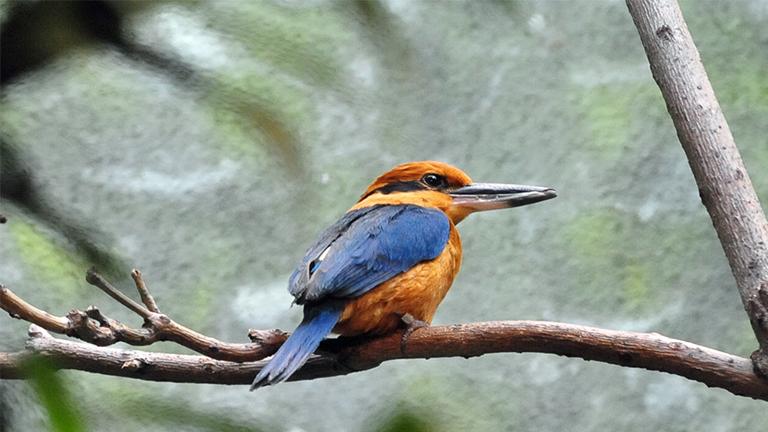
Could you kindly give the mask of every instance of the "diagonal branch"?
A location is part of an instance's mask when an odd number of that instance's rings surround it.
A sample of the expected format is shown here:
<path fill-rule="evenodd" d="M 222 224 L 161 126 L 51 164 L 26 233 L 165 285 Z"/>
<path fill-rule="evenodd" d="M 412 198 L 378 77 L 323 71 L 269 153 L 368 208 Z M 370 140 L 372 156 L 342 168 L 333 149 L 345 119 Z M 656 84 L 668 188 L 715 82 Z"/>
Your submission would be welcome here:
<path fill-rule="evenodd" d="M 759 343 L 759 349 L 752 356 L 755 366 L 764 376 L 768 377 L 768 223 L 739 152 L 676 0 L 627 0 L 627 5 L 637 28 L 650 63 L 651 70 L 665 100 L 679 139 L 686 154 L 698 186 L 701 199 L 710 216 L 728 260 L 744 305 Z"/>
<path fill-rule="evenodd" d="M 341 375 L 373 368 L 385 361 L 405 358 L 470 357 L 499 352 L 542 352 L 670 373 L 726 390 L 734 394 L 768 401 L 768 384 L 755 373 L 750 360 L 661 335 L 608 330 L 570 324 L 530 321 L 501 321 L 421 328 L 409 338 L 407 352 L 401 351 L 401 338 L 399 333 L 375 339 L 335 339 L 325 341 L 321 347 L 322 354 L 313 356 L 290 380 L 304 380 Z M 267 361 L 240 363 L 217 360 L 203 356 L 134 351 L 97 347 L 85 343 L 56 339 L 42 328 L 32 325 L 26 353 L 0 354 L 0 378 L 24 378 L 19 364 L 28 356 L 37 355 L 49 358 L 57 367 L 146 380 L 193 383 L 248 384 Z"/>

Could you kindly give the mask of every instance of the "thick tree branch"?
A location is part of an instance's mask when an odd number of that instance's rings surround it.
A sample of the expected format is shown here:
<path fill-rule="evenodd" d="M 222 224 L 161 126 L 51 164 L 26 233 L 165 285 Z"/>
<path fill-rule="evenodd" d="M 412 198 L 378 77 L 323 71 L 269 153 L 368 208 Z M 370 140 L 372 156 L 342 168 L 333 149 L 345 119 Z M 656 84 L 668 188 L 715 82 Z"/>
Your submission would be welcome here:
<path fill-rule="evenodd" d="M 470 357 L 499 352 L 541 352 L 671 373 L 743 396 L 768 401 L 768 383 L 755 374 L 750 360 L 686 342 L 668 338 L 661 335 L 607 330 L 562 323 L 527 321 L 502 321 L 421 328 L 410 337 L 407 351 L 402 353 L 400 333 L 376 339 L 338 339 L 325 341 L 320 350 L 291 380 L 302 380 L 341 375 L 373 368 L 385 361 L 407 358 Z M 24 377 L 20 363 L 26 356 L 39 355 L 50 359 L 57 367 L 146 380 L 193 383 L 248 384 L 267 361 L 240 363 L 216 360 L 204 356 L 171 354 L 103 348 L 83 343 L 57 339 L 33 324 L 25 353 L 0 355 L 0 376 L 7 379 Z"/>
<path fill-rule="evenodd" d="M 12 316 L 31 322 L 26 352 L 0 354 L 0 378 L 23 378 L 23 361 L 30 356 L 42 356 L 50 359 L 59 368 L 158 381 L 231 384 L 247 384 L 266 363 L 262 359 L 274 352 L 287 336 L 279 330 L 251 331 L 251 344 L 225 343 L 193 331 L 152 310 L 159 310 L 138 271 L 132 273 L 144 305 L 138 304 L 120 292 L 91 269 L 86 278 L 125 306 L 144 318 L 144 327 L 135 329 L 106 317 L 93 305 L 84 312 L 73 310 L 65 317 L 55 316 L 32 306 L 4 287 L 0 286 L 0 307 Z M 409 337 L 407 345 L 403 345 L 400 333 L 380 338 L 339 338 L 324 341 L 317 353 L 292 379 L 301 380 L 340 375 L 373 368 L 385 361 L 404 358 L 469 357 L 502 352 L 542 352 L 672 373 L 744 396 L 768 400 L 768 381 L 756 374 L 749 360 L 690 343 L 658 335 L 607 330 L 569 324 L 529 321 L 504 321 L 421 328 Z M 132 351 L 102 347 L 119 342 L 146 346 L 157 341 L 172 341 L 206 355 L 201 356 Z M 78 338 L 91 344 L 55 339 L 45 329 Z"/>
<path fill-rule="evenodd" d="M 626 0 L 648 58 L 652 73 L 662 93 L 697 183 L 702 201 L 709 213 L 728 260 L 744 305 L 759 343 L 759 350 L 753 354 L 754 365 L 764 376 L 768 376 L 768 223 L 731 133 L 676 0 Z"/>
<path fill-rule="evenodd" d="M 14 317 L 34 323 L 30 328 L 27 350 L 19 353 L 0 353 L 0 379 L 24 378 L 24 361 L 33 355 L 50 359 L 59 369 L 71 369 L 147 380 L 198 383 L 247 384 L 267 362 L 259 360 L 274 352 L 285 339 L 285 334 L 277 330 L 250 332 L 253 344 L 230 344 L 202 335 L 176 323 L 160 313 L 138 271 L 132 273 L 144 305 L 134 302 L 93 271 L 88 271 L 87 280 L 145 319 L 144 328 L 134 329 L 108 318 L 92 305 L 84 312 L 73 310 L 65 317 L 54 316 L 27 303 L 5 287 L 0 286 L 0 307 Z M 385 361 L 404 358 L 469 357 L 501 352 L 541 352 L 671 373 L 743 396 L 768 400 L 768 383 L 755 373 L 749 360 L 708 348 L 658 335 L 607 330 L 567 324 L 529 321 L 507 321 L 424 328 L 410 337 L 405 351 L 400 333 L 377 339 L 343 339 L 325 340 L 318 352 L 291 380 L 302 380 L 341 375 L 373 368 Z M 172 341 L 202 353 L 207 356 L 182 355 L 113 349 L 53 338 L 44 328 L 102 346 L 120 342 L 138 345 L 146 345 L 163 340 Z"/>

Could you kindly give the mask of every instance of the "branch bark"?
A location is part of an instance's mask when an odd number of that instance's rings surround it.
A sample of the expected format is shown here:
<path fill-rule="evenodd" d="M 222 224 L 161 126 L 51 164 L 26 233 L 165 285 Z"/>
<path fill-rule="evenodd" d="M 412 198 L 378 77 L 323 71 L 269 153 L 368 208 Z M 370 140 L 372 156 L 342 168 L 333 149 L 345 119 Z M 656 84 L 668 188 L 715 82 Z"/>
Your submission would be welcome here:
<path fill-rule="evenodd" d="M 697 183 L 701 199 L 710 216 L 730 265 L 743 303 L 760 346 L 752 356 L 755 368 L 768 378 L 768 223 L 741 157 L 677 2 L 673 0 L 627 0 L 627 5 L 637 28 L 648 58 L 653 76 L 662 93 Z"/>
<path fill-rule="evenodd" d="M 318 355 L 313 356 L 290 380 L 305 380 L 342 375 L 374 368 L 385 361 L 408 358 L 471 357 L 500 352 L 541 352 L 671 373 L 743 396 L 768 401 L 768 383 L 754 373 L 750 360 L 661 335 L 607 330 L 584 326 L 549 322 L 527 321 L 500 321 L 422 328 L 412 334 L 405 352 L 401 351 L 400 333 L 376 339 L 330 339 L 322 344 Z M 96 347 L 85 343 L 56 339 L 40 327 L 32 324 L 26 352 L 0 355 L 0 377 L 7 379 L 23 378 L 21 363 L 27 356 L 38 355 L 51 359 L 56 367 L 145 380 L 193 383 L 248 384 L 267 361 L 237 363 L 212 359 L 204 356 L 171 354 Z"/>
<path fill-rule="evenodd" d="M 200 334 L 178 324 L 161 314 L 138 270 L 132 274 L 144 306 L 121 293 L 93 270 L 89 270 L 85 279 L 146 320 L 142 328 L 135 329 L 106 317 L 93 305 L 84 312 L 73 310 L 65 317 L 56 316 L 32 306 L 7 288 L 0 286 L 0 307 L 14 317 L 31 322 L 26 352 L 0 354 L 0 379 L 24 378 L 23 362 L 30 356 L 48 357 L 59 369 L 71 369 L 147 380 L 197 383 L 248 384 L 266 363 L 262 359 L 273 353 L 286 338 L 286 334 L 278 330 L 250 331 L 251 344 L 231 344 Z M 380 338 L 338 338 L 324 341 L 316 354 L 291 379 L 301 380 L 340 375 L 373 368 L 385 361 L 408 358 L 469 357 L 502 352 L 541 352 L 671 373 L 743 396 L 768 400 L 768 382 L 754 371 L 750 360 L 661 335 L 608 330 L 568 324 L 532 321 L 500 321 L 418 329 L 404 346 L 401 332 Z M 103 347 L 118 342 L 146 345 L 163 340 L 172 341 L 206 355 L 198 356 L 124 350 Z M 52 337 L 45 329 L 81 339 L 89 343 L 67 341 Z"/>

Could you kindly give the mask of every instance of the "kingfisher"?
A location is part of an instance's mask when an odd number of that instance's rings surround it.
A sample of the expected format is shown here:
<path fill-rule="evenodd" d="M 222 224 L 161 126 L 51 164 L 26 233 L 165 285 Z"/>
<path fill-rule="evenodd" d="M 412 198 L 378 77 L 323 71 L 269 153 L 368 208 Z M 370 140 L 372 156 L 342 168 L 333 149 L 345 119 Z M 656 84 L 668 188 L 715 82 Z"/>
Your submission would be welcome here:
<path fill-rule="evenodd" d="M 303 320 L 255 378 L 250 390 L 285 381 L 303 365 L 325 337 L 332 333 L 343 336 L 382 335 L 406 326 L 406 334 L 420 326 L 429 325 L 459 270 L 462 258 L 461 240 L 456 225 L 473 212 L 524 206 L 556 197 L 556 190 L 546 187 L 491 183 L 473 183 L 469 176 L 455 166 L 435 161 L 420 161 L 400 164 L 374 180 L 356 203 L 339 220 L 324 231 L 307 251 L 289 279 L 289 291 L 295 303 L 303 306 Z"/>

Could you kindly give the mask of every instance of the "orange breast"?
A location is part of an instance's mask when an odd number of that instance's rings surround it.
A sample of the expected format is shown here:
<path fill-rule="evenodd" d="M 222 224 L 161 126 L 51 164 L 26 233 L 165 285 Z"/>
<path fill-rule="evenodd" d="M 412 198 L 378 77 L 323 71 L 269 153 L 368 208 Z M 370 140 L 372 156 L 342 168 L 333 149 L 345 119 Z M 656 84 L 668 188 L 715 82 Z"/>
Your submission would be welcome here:
<path fill-rule="evenodd" d="M 362 334 L 383 334 L 394 330 L 401 325 L 401 316 L 407 312 L 420 321 L 431 323 L 438 306 L 445 296 L 459 270 L 461 259 L 461 246 L 460 237 L 452 222 L 449 241 L 441 254 L 433 260 L 418 264 L 409 270 L 381 284 L 367 293 L 351 301 L 346 306 L 334 331 L 340 335 L 351 336 Z"/>

